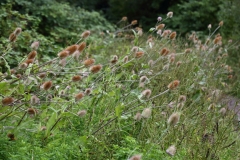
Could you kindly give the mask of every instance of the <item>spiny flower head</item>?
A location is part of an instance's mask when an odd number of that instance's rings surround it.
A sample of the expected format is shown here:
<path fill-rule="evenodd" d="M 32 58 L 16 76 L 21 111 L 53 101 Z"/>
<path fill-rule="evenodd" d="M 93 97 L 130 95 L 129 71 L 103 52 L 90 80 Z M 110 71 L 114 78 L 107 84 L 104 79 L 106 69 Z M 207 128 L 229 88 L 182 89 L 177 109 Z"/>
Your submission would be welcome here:
<path fill-rule="evenodd" d="M 9 37 L 9 41 L 11 42 L 15 42 L 17 37 L 14 33 L 11 33 Z"/>
<path fill-rule="evenodd" d="M 72 81 L 75 82 L 79 81 L 83 78 L 79 75 L 76 75 L 72 77 Z"/>
<path fill-rule="evenodd" d="M 91 32 L 88 30 L 84 31 L 81 35 L 81 37 L 85 39 L 86 38 L 90 35 Z"/>
<path fill-rule="evenodd" d="M 170 156 L 174 156 L 176 152 L 176 148 L 175 145 L 173 145 L 169 147 L 166 151 L 166 153 L 170 155 Z"/>
<path fill-rule="evenodd" d="M 88 67 L 94 64 L 95 62 L 95 60 L 91 58 L 86 59 L 83 63 L 86 67 Z"/>
<path fill-rule="evenodd" d="M 179 122 L 180 118 L 180 113 L 176 112 L 177 113 L 174 113 L 170 116 L 168 120 L 168 124 L 174 126 Z"/>
<path fill-rule="evenodd" d="M 143 156 L 139 155 L 135 155 L 133 156 L 128 160 L 141 160 L 141 157 Z"/>
<path fill-rule="evenodd" d="M 161 55 L 165 56 L 170 52 L 167 48 L 163 48 L 160 52 Z"/>
<path fill-rule="evenodd" d="M 220 21 L 219 24 L 220 27 L 224 26 L 223 25 L 223 21 Z"/>
<path fill-rule="evenodd" d="M 122 17 L 121 21 L 127 21 L 127 17 L 125 16 L 123 17 Z"/>
<path fill-rule="evenodd" d="M 149 89 L 147 89 L 143 91 L 142 92 L 141 94 L 143 98 L 147 98 L 148 99 L 151 95 L 152 91 Z"/>
<path fill-rule="evenodd" d="M 83 98 L 84 97 L 84 93 L 79 93 L 75 95 L 75 101 L 77 102 Z"/>
<path fill-rule="evenodd" d="M 2 99 L 2 104 L 5 105 L 9 105 L 13 103 L 14 102 L 14 98 L 10 97 L 6 97 Z"/>
<path fill-rule="evenodd" d="M 70 45 L 72 46 L 68 46 L 64 51 L 67 51 L 69 55 L 71 55 L 78 49 L 78 45 Z"/>
<path fill-rule="evenodd" d="M 15 29 L 14 33 L 17 37 L 22 31 L 23 30 L 19 27 Z"/>
<path fill-rule="evenodd" d="M 186 101 L 186 96 L 184 95 L 180 95 L 178 99 L 178 102 L 183 103 Z"/>
<path fill-rule="evenodd" d="M 87 88 L 84 93 L 86 94 L 84 95 L 90 95 L 92 91 L 92 89 L 91 88 Z"/>
<path fill-rule="evenodd" d="M 168 12 L 167 15 L 168 18 L 172 18 L 173 14 L 173 12 Z"/>
<path fill-rule="evenodd" d="M 148 80 L 147 76 L 144 76 L 140 77 L 140 81 L 138 82 L 143 83 L 144 83 L 148 81 L 149 79 Z"/>
<path fill-rule="evenodd" d="M 58 56 L 61 60 L 62 59 L 66 58 L 68 55 L 69 57 L 69 55 L 68 51 L 65 50 L 60 52 L 59 51 Z"/>
<path fill-rule="evenodd" d="M 162 30 L 165 26 L 165 24 L 158 24 L 160 25 L 156 26 L 156 30 Z"/>
<path fill-rule="evenodd" d="M 28 55 L 28 59 L 34 59 L 36 57 L 37 53 L 36 51 L 31 51 Z"/>
<path fill-rule="evenodd" d="M 43 83 L 40 88 L 45 90 L 49 90 L 52 86 L 52 81 L 47 81 Z"/>
<path fill-rule="evenodd" d="M 36 41 L 32 43 L 30 47 L 35 50 L 37 50 L 38 49 L 40 44 L 39 41 Z"/>
<path fill-rule="evenodd" d="M 27 112 L 29 115 L 33 115 L 37 114 L 37 110 L 33 108 L 29 108 L 28 107 Z"/>
<path fill-rule="evenodd" d="M 149 118 L 151 116 L 152 110 L 151 108 L 145 108 L 142 112 L 141 116 L 144 118 Z"/>
<path fill-rule="evenodd" d="M 131 23 L 131 25 L 135 25 L 139 22 L 137 20 L 133 20 Z"/>
<path fill-rule="evenodd" d="M 89 69 L 92 73 L 96 73 L 100 71 L 102 69 L 102 65 L 98 64 L 98 65 L 91 66 Z"/>
<path fill-rule="evenodd" d="M 172 41 L 173 40 L 175 39 L 177 34 L 175 33 L 177 32 L 172 32 L 169 37 Z"/>
<path fill-rule="evenodd" d="M 79 45 L 78 50 L 80 53 L 86 48 L 86 42 L 82 42 L 78 45 L 78 47 Z"/>
<path fill-rule="evenodd" d="M 172 90 L 173 89 L 177 88 L 179 86 L 180 82 L 179 80 L 175 80 L 171 82 L 168 86 L 168 88 Z"/>
<path fill-rule="evenodd" d="M 140 51 L 135 53 L 135 58 L 141 58 L 144 54 L 144 52 Z"/>
<path fill-rule="evenodd" d="M 137 121 L 140 121 L 142 117 L 142 116 L 140 112 L 137 112 L 135 116 L 134 115 L 134 119 Z"/>

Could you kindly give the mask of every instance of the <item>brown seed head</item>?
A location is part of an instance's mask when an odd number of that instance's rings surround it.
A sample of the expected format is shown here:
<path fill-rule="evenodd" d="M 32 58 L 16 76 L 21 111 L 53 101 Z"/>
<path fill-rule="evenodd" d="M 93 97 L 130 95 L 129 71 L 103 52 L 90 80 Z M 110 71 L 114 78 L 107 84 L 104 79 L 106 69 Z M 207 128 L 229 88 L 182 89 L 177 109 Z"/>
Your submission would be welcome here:
<path fill-rule="evenodd" d="M 168 88 L 172 90 L 173 89 L 177 88 L 179 86 L 180 82 L 179 80 L 175 80 L 171 82 L 168 86 Z"/>
<path fill-rule="evenodd" d="M 178 99 L 179 104 L 180 103 L 184 103 L 186 100 L 186 96 L 184 95 L 180 95 Z"/>
<path fill-rule="evenodd" d="M 32 95 L 34 96 L 31 96 L 30 102 L 32 103 L 30 104 L 37 104 L 41 101 L 40 100 L 36 95 Z"/>
<path fill-rule="evenodd" d="M 81 37 L 85 39 L 86 38 L 90 35 L 91 32 L 88 30 L 86 31 L 84 31 L 81 35 Z"/>
<path fill-rule="evenodd" d="M 59 51 L 58 56 L 61 60 L 62 59 L 66 58 L 69 54 L 68 51 L 65 50 L 60 52 Z"/>
<path fill-rule="evenodd" d="M 148 80 L 147 76 L 143 76 L 141 78 L 140 76 L 140 81 L 138 82 L 143 83 L 144 83 L 148 81 Z"/>
<path fill-rule="evenodd" d="M 224 26 L 223 25 L 223 21 L 220 21 L 219 24 L 220 27 Z"/>
<path fill-rule="evenodd" d="M 92 89 L 91 88 L 87 88 L 84 93 L 86 94 L 84 95 L 90 95 L 92 91 Z"/>
<path fill-rule="evenodd" d="M 11 42 L 15 42 L 17 37 L 14 33 L 11 33 L 9 37 L 9 41 Z"/>
<path fill-rule="evenodd" d="M 172 18 L 173 14 L 173 12 L 168 12 L 167 15 L 168 18 Z"/>
<path fill-rule="evenodd" d="M 16 140 L 15 139 L 15 138 L 14 134 L 10 133 L 6 136 L 8 136 L 9 139 L 10 137 L 10 141 Z"/>
<path fill-rule="evenodd" d="M 166 151 L 166 153 L 170 155 L 170 156 L 174 156 L 176 152 L 176 148 L 175 145 L 173 145 L 169 147 Z"/>
<path fill-rule="evenodd" d="M 128 160 L 141 160 L 141 157 L 143 156 L 139 155 L 135 155 L 133 156 Z"/>
<path fill-rule="evenodd" d="M 90 58 L 86 59 L 83 63 L 86 67 L 88 67 L 94 64 L 95 62 L 95 60 Z"/>
<path fill-rule="evenodd" d="M 144 52 L 140 51 L 135 53 L 135 58 L 141 58 L 144 54 Z"/>
<path fill-rule="evenodd" d="M 147 98 L 147 99 L 151 96 L 151 92 L 152 93 L 150 89 L 145 89 L 147 90 L 142 91 L 142 93 L 141 93 L 143 97 L 143 98 Z"/>
<path fill-rule="evenodd" d="M 158 24 L 160 25 L 156 26 L 157 31 L 158 30 L 162 30 L 165 26 L 165 24 Z"/>
<path fill-rule="evenodd" d="M 87 113 L 87 111 L 86 110 L 82 110 L 80 111 L 76 114 L 80 117 L 82 117 L 86 115 Z"/>
<path fill-rule="evenodd" d="M 98 65 L 91 66 L 89 69 L 92 73 L 96 73 L 100 71 L 102 69 L 102 65 L 98 64 Z"/>
<path fill-rule="evenodd" d="M 29 115 L 33 115 L 37 114 L 37 110 L 33 108 L 29 108 L 28 107 L 27 112 Z"/>
<path fill-rule="evenodd" d="M 13 103 L 14 101 L 15 100 L 11 97 L 6 97 L 2 99 L 2 104 L 5 105 L 9 105 Z"/>
<path fill-rule="evenodd" d="M 83 78 L 81 76 L 77 75 L 76 75 L 72 77 L 72 81 L 75 82 L 79 81 Z"/>
<path fill-rule="evenodd" d="M 68 51 L 68 55 L 72 55 L 78 48 L 78 45 L 70 45 L 72 46 L 68 46 L 64 51 Z M 60 53 L 61 53 L 61 52 L 60 51 Z M 65 57 L 64 56 L 64 58 L 65 58 Z"/>
<path fill-rule="evenodd" d="M 124 63 L 127 63 L 129 58 L 128 56 L 125 56 L 123 60 Z"/>
<path fill-rule="evenodd" d="M 123 17 L 122 17 L 121 21 L 127 21 L 127 17 L 125 16 Z"/>
<path fill-rule="evenodd" d="M 28 67 L 28 64 L 26 63 L 21 63 L 19 66 L 20 69 L 24 69 Z"/>
<path fill-rule="evenodd" d="M 34 59 L 28 59 L 24 62 L 28 65 L 34 62 Z"/>
<path fill-rule="evenodd" d="M 152 109 L 150 108 L 145 108 L 142 112 L 141 116 L 144 118 L 150 118 L 150 117 L 152 113 Z"/>
<path fill-rule="evenodd" d="M 160 55 L 164 56 L 168 55 L 169 51 L 170 52 L 167 48 L 163 48 L 160 52 Z"/>
<path fill-rule="evenodd" d="M 168 124 L 174 126 L 179 122 L 180 118 L 180 114 L 177 112 L 175 113 L 174 113 L 170 116 L 168 120 Z"/>
<path fill-rule="evenodd" d="M 52 86 L 52 81 L 46 81 L 48 82 L 44 82 L 41 87 L 41 88 L 45 90 L 49 90 Z"/>
<path fill-rule="evenodd" d="M 34 59 L 36 57 L 37 53 L 36 51 L 31 51 L 28 55 L 28 59 Z"/>
<path fill-rule="evenodd" d="M 79 45 L 78 51 L 81 52 L 86 48 L 86 42 L 81 42 Z"/>
<path fill-rule="evenodd" d="M 15 29 L 14 33 L 17 37 L 22 31 L 22 29 L 18 27 L 18 28 Z"/>
<path fill-rule="evenodd" d="M 131 23 L 131 25 L 135 25 L 139 22 L 137 20 L 133 20 Z"/>
<path fill-rule="evenodd" d="M 83 98 L 84 97 L 84 93 L 79 93 L 75 95 L 75 101 L 77 102 Z"/>
<path fill-rule="evenodd" d="M 220 44 L 222 39 L 222 38 L 223 37 L 219 36 L 215 38 L 213 42 L 215 44 Z"/>
<path fill-rule="evenodd" d="M 172 32 L 169 37 L 171 40 L 175 39 L 177 34 L 175 33 L 177 32 Z"/>
<path fill-rule="evenodd" d="M 137 121 L 140 121 L 142 117 L 142 116 L 140 112 L 137 112 L 135 116 L 134 115 L 134 119 Z"/>
<path fill-rule="evenodd" d="M 42 73 L 40 73 L 38 74 L 39 78 L 43 79 L 44 78 L 46 77 L 46 73 L 44 72 Z"/>
<path fill-rule="evenodd" d="M 30 47 L 35 50 L 37 50 L 39 46 L 40 42 L 39 44 L 39 41 L 36 41 L 32 43 Z"/>

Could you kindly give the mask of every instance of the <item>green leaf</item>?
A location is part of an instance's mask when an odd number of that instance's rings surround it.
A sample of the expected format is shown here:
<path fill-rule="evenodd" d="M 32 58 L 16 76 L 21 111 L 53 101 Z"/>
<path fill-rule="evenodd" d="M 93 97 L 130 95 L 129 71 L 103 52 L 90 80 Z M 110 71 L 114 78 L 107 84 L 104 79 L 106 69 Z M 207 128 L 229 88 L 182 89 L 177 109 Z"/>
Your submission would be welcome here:
<path fill-rule="evenodd" d="M 46 138 L 50 133 L 50 130 L 56 121 L 57 119 L 57 113 L 53 112 L 52 115 L 48 121 L 46 126 L 47 128 L 45 134 Z"/>
<path fill-rule="evenodd" d="M 8 90 L 10 85 L 9 84 L 8 82 L 0 82 L 0 94 L 6 95 L 4 94 L 6 94 L 6 90 Z"/>
<path fill-rule="evenodd" d="M 124 108 L 124 106 L 122 104 L 116 107 L 115 108 L 115 114 L 119 119 L 121 116 L 122 112 Z"/>

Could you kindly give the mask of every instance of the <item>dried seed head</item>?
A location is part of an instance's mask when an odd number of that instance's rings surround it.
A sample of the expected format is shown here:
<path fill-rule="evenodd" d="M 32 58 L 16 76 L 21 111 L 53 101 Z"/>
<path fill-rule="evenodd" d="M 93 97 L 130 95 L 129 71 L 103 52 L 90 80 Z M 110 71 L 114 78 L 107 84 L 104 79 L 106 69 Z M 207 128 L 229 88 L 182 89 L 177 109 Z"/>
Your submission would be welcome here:
<path fill-rule="evenodd" d="M 160 55 L 165 56 L 170 52 L 167 48 L 163 48 L 160 52 Z"/>
<path fill-rule="evenodd" d="M 182 61 L 178 61 L 177 63 L 176 61 L 176 66 L 179 67 L 182 63 Z"/>
<path fill-rule="evenodd" d="M 14 33 L 11 33 L 9 37 L 9 41 L 11 42 L 15 42 L 17 37 Z"/>
<path fill-rule="evenodd" d="M 128 56 L 125 56 L 123 60 L 124 63 L 127 63 L 129 58 Z"/>
<path fill-rule="evenodd" d="M 35 95 L 33 95 L 32 97 L 31 95 L 30 103 L 34 105 L 35 104 L 39 104 L 40 103 L 40 99 Z"/>
<path fill-rule="evenodd" d="M 83 98 L 84 97 L 84 93 L 79 93 L 75 95 L 75 101 L 77 102 Z"/>
<path fill-rule="evenodd" d="M 8 136 L 9 139 L 10 137 L 10 141 L 16 140 L 15 139 L 15 138 L 14 134 L 10 133 L 6 136 Z"/>
<path fill-rule="evenodd" d="M 62 59 L 66 58 L 68 55 L 69 57 L 69 55 L 68 51 L 64 51 L 66 50 L 59 52 L 58 55 L 59 58 Z"/>
<path fill-rule="evenodd" d="M 177 113 L 174 113 L 170 116 L 168 120 L 168 124 L 174 126 L 179 122 L 180 118 L 180 113 L 176 112 Z"/>
<path fill-rule="evenodd" d="M 46 73 L 44 71 L 43 73 L 39 73 L 38 76 L 38 77 L 42 79 L 46 77 Z"/>
<path fill-rule="evenodd" d="M 21 78 L 22 75 L 21 74 L 17 74 L 16 76 L 17 78 Z"/>
<path fill-rule="evenodd" d="M 219 26 L 222 27 L 223 25 L 223 21 L 220 21 Z"/>
<path fill-rule="evenodd" d="M 62 59 L 59 61 L 59 63 L 63 68 L 66 64 L 66 58 Z"/>
<path fill-rule="evenodd" d="M 90 34 L 91 33 L 88 29 L 87 31 L 84 31 L 81 35 L 82 38 L 87 38 Z"/>
<path fill-rule="evenodd" d="M 221 114 L 223 115 L 221 116 L 225 116 L 227 111 L 226 108 L 225 109 L 224 107 L 220 109 L 219 112 Z"/>
<path fill-rule="evenodd" d="M 87 88 L 84 93 L 86 95 L 90 95 L 92 91 L 92 89 L 91 88 Z"/>
<path fill-rule="evenodd" d="M 133 20 L 131 23 L 131 25 L 135 25 L 139 22 L 137 20 Z"/>
<path fill-rule="evenodd" d="M 147 76 L 143 76 L 141 77 L 140 78 L 139 84 L 140 83 L 144 83 L 148 81 L 149 79 L 148 80 Z"/>
<path fill-rule="evenodd" d="M 127 21 L 127 17 L 125 16 L 123 17 L 122 17 L 121 21 Z"/>
<path fill-rule="evenodd" d="M 83 63 L 86 67 L 88 67 L 94 64 L 95 62 L 95 60 L 90 58 L 86 59 Z"/>
<path fill-rule="evenodd" d="M 70 45 L 72 46 L 68 46 L 64 51 L 67 51 L 68 53 L 68 55 L 72 55 L 78 48 L 78 45 Z M 61 52 L 60 51 L 60 53 L 61 53 Z M 64 56 L 64 58 L 65 58 L 65 57 Z"/>
<path fill-rule="evenodd" d="M 81 76 L 77 75 L 76 75 L 72 77 L 72 81 L 75 82 L 77 82 L 81 80 L 83 78 Z"/>
<path fill-rule="evenodd" d="M 17 37 L 22 31 L 22 29 L 18 27 L 18 28 L 15 29 L 14 33 Z"/>
<path fill-rule="evenodd" d="M 178 99 L 179 104 L 180 103 L 184 103 L 186 100 L 186 96 L 184 95 L 180 95 Z"/>
<path fill-rule="evenodd" d="M 158 24 L 160 25 L 156 26 L 156 30 L 162 30 L 165 26 L 165 24 Z"/>
<path fill-rule="evenodd" d="M 80 111 L 76 114 L 80 117 L 84 117 L 87 113 L 87 111 L 86 110 L 82 110 Z"/>
<path fill-rule="evenodd" d="M 140 51 L 135 53 L 135 58 L 141 58 L 144 54 L 144 52 Z"/>
<path fill-rule="evenodd" d="M 33 115 L 37 114 L 37 110 L 33 108 L 28 108 L 27 111 L 28 114 Z"/>
<path fill-rule="evenodd" d="M 149 60 L 148 63 L 149 67 L 153 67 L 154 63 L 154 61 L 153 60 Z"/>
<path fill-rule="evenodd" d="M 16 72 L 16 70 L 15 69 L 11 69 L 10 72 L 11 74 L 15 74 Z"/>
<path fill-rule="evenodd" d="M 110 62 L 112 63 L 110 64 L 116 64 L 118 60 L 118 56 L 116 55 L 114 55 Z"/>
<path fill-rule="evenodd" d="M 151 108 L 145 108 L 142 112 L 141 116 L 144 118 L 149 118 L 151 116 L 152 110 Z"/>
<path fill-rule="evenodd" d="M 173 12 L 168 12 L 167 14 L 167 18 L 172 18 L 173 14 Z"/>
<path fill-rule="evenodd" d="M 139 47 L 135 46 L 130 50 L 133 52 L 137 52 L 139 49 Z"/>
<path fill-rule="evenodd" d="M 140 121 L 142 117 L 141 113 L 137 112 L 135 116 L 134 115 L 134 119 L 137 121 Z"/>
<path fill-rule="evenodd" d="M 210 23 L 208 26 L 209 31 L 212 27 L 212 25 Z"/>
<path fill-rule="evenodd" d="M 48 82 L 44 82 L 41 86 L 40 88 L 45 90 L 49 90 L 52 86 L 52 81 L 46 81 Z"/>
<path fill-rule="evenodd" d="M 28 67 L 28 64 L 26 63 L 21 63 L 19 66 L 20 69 L 24 69 Z"/>
<path fill-rule="evenodd" d="M 151 96 L 151 92 L 152 93 L 150 89 L 147 89 L 143 91 L 142 92 L 141 94 L 143 98 L 147 98 L 147 99 Z"/>
<path fill-rule="evenodd" d="M 81 52 L 86 48 L 86 42 L 82 42 L 79 44 L 78 51 Z"/>
<path fill-rule="evenodd" d="M 184 53 L 189 53 L 193 50 L 191 48 L 187 48 L 187 50 L 186 48 Z"/>
<path fill-rule="evenodd" d="M 42 126 L 41 129 L 41 131 L 43 131 L 47 129 L 47 127 L 46 126 Z"/>
<path fill-rule="evenodd" d="M 221 44 L 222 37 L 220 36 L 219 36 L 215 38 L 213 42 L 215 44 Z"/>
<path fill-rule="evenodd" d="M 133 156 L 128 160 L 141 160 L 141 157 L 143 156 L 139 155 L 135 155 Z"/>
<path fill-rule="evenodd" d="M 172 41 L 173 40 L 175 39 L 177 34 L 175 33 L 177 32 L 172 32 L 169 37 Z"/>
<path fill-rule="evenodd" d="M 32 43 L 30 47 L 34 50 L 37 50 L 39 47 L 39 43 L 40 45 L 39 41 L 36 41 Z"/>
<path fill-rule="evenodd" d="M 98 64 L 98 65 L 91 66 L 89 69 L 92 73 L 96 73 L 100 71 L 102 69 L 102 65 Z"/>
<path fill-rule="evenodd" d="M 168 88 L 172 90 L 173 89 L 177 88 L 179 86 L 180 82 L 179 80 L 175 80 L 171 82 L 168 86 Z"/>
<path fill-rule="evenodd" d="M 37 53 L 36 51 L 31 51 L 28 55 L 28 59 L 34 59 L 36 57 Z"/>
<path fill-rule="evenodd" d="M 175 145 L 173 145 L 169 147 L 166 151 L 166 153 L 170 155 L 170 156 L 174 156 L 176 152 L 176 148 Z"/>
<path fill-rule="evenodd" d="M 9 105 L 13 103 L 14 101 L 15 100 L 11 97 L 6 97 L 2 99 L 2 104 L 5 105 Z"/>
<path fill-rule="evenodd" d="M 28 65 L 34 62 L 34 59 L 28 59 L 24 62 Z"/>
<path fill-rule="evenodd" d="M 169 55 L 169 61 L 170 63 L 174 63 L 175 59 L 175 54 L 173 53 Z"/>

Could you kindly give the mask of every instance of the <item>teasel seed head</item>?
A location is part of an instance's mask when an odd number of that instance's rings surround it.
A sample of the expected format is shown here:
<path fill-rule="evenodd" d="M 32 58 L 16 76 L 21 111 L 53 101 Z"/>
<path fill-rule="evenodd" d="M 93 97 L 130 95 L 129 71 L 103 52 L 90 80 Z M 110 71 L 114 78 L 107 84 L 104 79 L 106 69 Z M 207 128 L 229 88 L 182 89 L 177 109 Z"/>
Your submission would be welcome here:
<path fill-rule="evenodd" d="M 156 30 L 160 30 L 164 29 L 165 25 L 166 24 L 158 24 L 160 25 L 156 26 Z"/>
<path fill-rule="evenodd" d="M 64 58 L 60 60 L 59 63 L 63 68 L 66 64 L 66 58 Z"/>
<path fill-rule="evenodd" d="M 164 56 L 168 55 L 169 51 L 170 52 L 167 48 L 163 48 L 160 52 L 160 55 Z"/>
<path fill-rule="evenodd" d="M 172 18 L 173 14 L 173 12 L 168 12 L 167 14 L 167 18 Z"/>
<path fill-rule="evenodd" d="M 65 49 L 63 50 L 66 51 L 68 52 L 68 55 L 72 55 L 76 50 L 77 52 L 78 46 L 79 45 L 72 45 L 70 46 L 69 46 Z M 65 58 L 64 56 L 63 58 Z M 60 51 L 60 53 L 61 53 L 61 52 Z M 60 56 L 60 58 L 61 58 L 61 57 Z"/>
<path fill-rule="evenodd" d="M 29 108 L 28 107 L 27 112 L 29 115 L 33 115 L 37 114 L 37 110 L 33 108 Z"/>
<path fill-rule="evenodd" d="M 68 51 L 65 50 L 60 52 L 59 51 L 58 56 L 61 60 L 62 59 L 66 58 L 68 55 L 69 57 L 69 55 Z"/>
<path fill-rule="evenodd" d="M 110 62 L 112 63 L 110 64 L 114 64 L 113 65 L 117 63 L 118 59 L 118 56 L 116 55 L 114 55 Z"/>
<path fill-rule="evenodd" d="M 83 63 L 85 66 L 86 67 L 88 67 L 94 64 L 95 62 L 95 60 L 91 58 L 86 59 Z"/>
<path fill-rule="evenodd" d="M 84 97 L 84 93 L 79 93 L 75 95 L 75 101 L 77 102 L 83 98 Z"/>
<path fill-rule="evenodd" d="M 175 39 L 177 34 L 175 33 L 177 32 L 172 32 L 169 37 L 171 39 L 169 40 L 174 40 Z"/>
<path fill-rule="evenodd" d="M 38 49 L 40 44 L 39 41 L 36 41 L 32 43 L 30 47 L 34 50 L 37 50 Z"/>
<path fill-rule="evenodd" d="M 152 91 L 149 89 L 147 89 L 143 91 L 142 92 L 141 94 L 143 98 L 147 98 L 148 99 L 151 95 Z"/>
<path fill-rule="evenodd" d="M 86 48 L 86 42 L 81 42 L 79 45 L 78 50 L 80 53 Z"/>
<path fill-rule="evenodd" d="M 182 63 L 182 61 L 178 61 L 177 63 L 176 61 L 176 66 L 179 67 Z"/>
<path fill-rule="evenodd" d="M 40 88 L 45 90 L 49 90 L 52 86 L 52 81 L 47 81 L 43 83 Z"/>
<path fill-rule="evenodd" d="M 227 111 L 226 108 L 225 109 L 224 107 L 220 109 L 219 112 L 222 116 L 225 116 Z"/>
<path fill-rule="evenodd" d="M 89 69 L 92 73 L 96 73 L 100 71 L 102 69 L 102 65 L 98 64 L 98 65 L 91 66 Z"/>
<path fill-rule="evenodd" d="M 141 77 L 140 78 L 139 84 L 140 83 L 145 83 L 149 81 L 150 80 L 146 77 L 148 76 L 143 76 Z"/>
<path fill-rule="evenodd" d="M 144 52 L 140 51 L 135 53 L 135 58 L 141 58 L 144 54 Z"/>
<path fill-rule="evenodd" d="M 24 62 L 28 65 L 34 62 L 34 59 L 28 59 Z"/>
<path fill-rule="evenodd" d="M 80 75 L 76 75 L 72 77 L 72 81 L 75 82 L 77 82 L 83 79 L 82 78 Z"/>
<path fill-rule="evenodd" d="M 17 37 L 14 33 L 11 33 L 9 37 L 9 41 L 11 42 L 15 42 Z"/>
<path fill-rule="evenodd" d="M 19 27 L 15 29 L 14 33 L 17 37 L 22 31 L 23 30 Z"/>
<path fill-rule="evenodd" d="M 210 23 L 208 26 L 209 31 L 212 27 L 212 25 Z"/>
<path fill-rule="evenodd" d="M 34 59 L 36 57 L 37 53 L 36 51 L 31 51 L 28 55 L 28 59 Z"/>
<path fill-rule="evenodd" d="M 21 63 L 19 66 L 20 69 L 26 69 L 28 66 L 28 64 L 26 63 Z"/>
<path fill-rule="evenodd" d="M 42 79 L 46 77 L 47 74 L 44 72 L 41 73 L 40 74 L 39 72 L 38 77 Z"/>
<path fill-rule="evenodd" d="M 181 103 L 185 103 L 186 101 L 186 96 L 184 95 L 180 95 L 178 99 L 178 102 Z"/>
<path fill-rule="evenodd" d="M 128 55 L 127 57 L 126 55 L 123 60 L 124 63 L 127 63 L 129 59 Z"/>
<path fill-rule="evenodd" d="M 87 113 L 87 111 L 86 110 L 82 110 L 80 111 L 76 114 L 80 117 L 84 117 Z"/>
<path fill-rule="evenodd" d="M 180 118 L 180 113 L 176 112 L 176 113 L 171 114 L 168 120 L 168 124 L 174 126 L 179 122 Z"/>
<path fill-rule="evenodd" d="M 89 38 L 89 36 L 91 32 L 89 30 L 85 30 L 87 31 L 84 31 L 81 35 L 82 38 L 86 39 L 88 36 Z"/>
<path fill-rule="evenodd" d="M 176 148 L 175 145 L 171 145 L 166 151 L 166 153 L 170 155 L 170 156 L 174 156 L 176 152 Z"/>
<path fill-rule="evenodd" d="M 223 25 L 223 21 L 220 21 L 219 24 L 220 27 L 224 26 Z"/>
<path fill-rule="evenodd" d="M 150 118 L 150 117 L 152 113 L 152 109 L 150 108 L 145 108 L 142 112 L 141 116 L 144 118 Z"/>
<path fill-rule="evenodd" d="M 14 102 L 14 98 L 10 97 L 6 97 L 2 99 L 2 105 L 7 106 L 5 105 L 10 105 Z"/>
<path fill-rule="evenodd" d="M 32 95 L 30 101 L 30 103 L 34 105 L 35 104 L 39 104 L 40 103 L 40 99 L 35 95 Z"/>
<path fill-rule="evenodd" d="M 140 121 L 142 117 L 142 116 L 140 112 L 137 112 L 135 116 L 134 115 L 134 119 L 137 121 Z"/>
<path fill-rule="evenodd" d="M 15 135 L 11 133 L 10 133 L 7 135 L 10 141 L 14 141 L 15 139 Z"/>
<path fill-rule="evenodd" d="M 86 88 L 84 94 L 86 95 L 90 95 L 92 91 L 92 89 L 91 88 L 87 88 L 87 90 Z"/>
<path fill-rule="evenodd" d="M 141 157 L 143 156 L 139 155 L 135 155 L 133 156 L 128 160 L 141 160 L 142 158 Z"/>
<path fill-rule="evenodd" d="M 178 87 L 180 83 L 180 81 L 179 80 L 175 80 L 171 82 L 168 86 L 169 89 L 172 90 Z"/>
<path fill-rule="evenodd" d="M 123 17 L 122 17 L 121 21 L 127 21 L 127 17 L 125 16 Z"/>
<path fill-rule="evenodd" d="M 131 25 L 135 25 L 139 22 L 137 20 L 133 20 L 131 23 Z"/>

